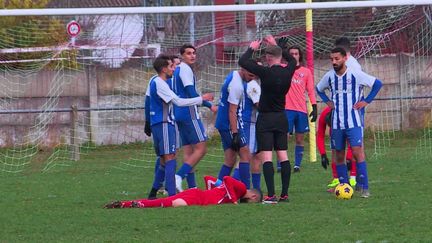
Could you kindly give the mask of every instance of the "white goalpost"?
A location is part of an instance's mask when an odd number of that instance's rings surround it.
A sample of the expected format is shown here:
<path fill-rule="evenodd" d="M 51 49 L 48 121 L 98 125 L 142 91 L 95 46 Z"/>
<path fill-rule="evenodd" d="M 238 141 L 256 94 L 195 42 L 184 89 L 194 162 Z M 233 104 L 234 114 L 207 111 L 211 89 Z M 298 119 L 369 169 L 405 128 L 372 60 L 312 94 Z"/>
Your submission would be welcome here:
<path fill-rule="evenodd" d="M 394 1 L 352 1 L 297 3 L 274 3 L 262 0 L 254 4 L 225 5 L 209 0 L 196 0 L 197 6 L 161 6 L 110 8 L 74 8 L 0 9 L 0 16 L 0 171 L 7 173 L 20 173 L 37 161 L 44 161 L 43 171 L 58 166 L 67 166 L 99 146 L 123 145 L 129 149 L 127 155 L 112 151 L 112 158 L 119 158 L 118 169 L 129 170 L 153 168 L 154 154 L 150 139 L 144 133 L 144 98 L 148 80 L 153 75 L 152 60 L 161 53 L 178 54 L 178 47 L 187 42 L 197 46 L 198 61 L 194 68 L 198 78 L 198 87 L 201 92 L 214 92 L 218 98 L 220 87 L 226 75 L 236 69 L 239 56 L 247 47 L 250 41 L 271 34 L 278 37 L 287 37 L 289 45 L 297 45 L 305 50 L 307 40 L 305 10 L 313 10 L 313 68 L 315 84 L 331 66 L 328 61 L 328 53 L 337 37 L 345 36 L 351 40 L 351 53 L 358 59 L 364 70 L 383 80 L 384 88 L 377 98 L 368 108 L 366 116 L 366 131 L 376 155 L 384 155 L 400 131 L 419 130 L 418 144 L 413 146 L 418 155 L 431 155 L 432 147 L 431 139 L 432 119 L 430 104 L 432 89 L 432 0 Z M 211 147 L 199 167 L 219 167 L 224 154 L 218 143 Z M 207 131 L 213 138 L 217 138 L 214 128 L 214 117 L 208 109 L 200 108 Z M 80 25 L 80 32 L 72 39 L 65 28 L 72 19 Z M 306 151 L 304 160 L 310 160 Z M 319 104 L 319 111 L 325 105 Z"/>

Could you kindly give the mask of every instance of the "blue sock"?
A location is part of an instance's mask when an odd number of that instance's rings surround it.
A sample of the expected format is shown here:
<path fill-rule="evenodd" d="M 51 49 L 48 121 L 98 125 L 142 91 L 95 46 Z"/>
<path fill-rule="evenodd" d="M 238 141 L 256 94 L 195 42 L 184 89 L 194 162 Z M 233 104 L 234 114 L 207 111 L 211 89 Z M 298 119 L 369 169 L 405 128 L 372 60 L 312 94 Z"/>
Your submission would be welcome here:
<path fill-rule="evenodd" d="M 260 185 L 261 183 L 261 173 L 252 173 L 252 180 L 253 188 L 257 189 L 257 190 L 261 191 Z"/>
<path fill-rule="evenodd" d="M 188 186 L 188 188 L 194 188 L 198 187 L 196 185 L 195 174 L 192 170 L 192 172 L 188 173 L 186 177 Z"/>
<path fill-rule="evenodd" d="M 193 167 L 186 163 L 183 163 L 183 164 L 179 170 L 178 170 L 176 174 L 179 175 L 183 180 L 187 175 L 188 173 L 192 171 Z"/>
<path fill-rule="evenodd" d="M 338 176 L 340 184 L 341 183 L 348 183 L 348 174 L 347 165 L 344 163 L 340 164 L 336 164 L 336 169 Z"/>
<path fill-rule="evenodd" d="M 235 168 L 232 176 L 233 178 L 240 181 L 240 175 L 239 168 Z"/>
<path fill-rule="evenodd" d="M 364 188 L 362 189 L 368 189 L 368 178 L 367 165 L 366 161 L 362 161 L 362 162 L 357 163 L 357 177 L 361 186 Z"/>
<path fill-rule="evenodd" d="M 277 161 L 277 167 L 280 171 L 281 165 L 280 161 Z"/>
<path fill-rule="evenodd" d="M 231 173 L 232 167 L 228 167 L 227 165 L 223 164 L 220 170 L 218 177 L 219 180 L 223 180 L 224 175 L 225 176 L 229 176 Z"/>
<path fill-rule="evenodd" d="M 240 162 L 239 165 L 240 180 L 245 184 L 247 189 L 250 189 L 250 166 L 249 162 Z"/>
<path fill-rule="evenodd" d="M 304 146 L 300 146 L 296 145 L 295 148 L 295 166 L 301 167 L 300 166 L 302 161 L 304 149 Z"/>
<path fill-rule="evenodd" d="M 165 188 L 167 191 L 169 196 L 175 195 L 176 194 L 175 179 L 176 161 L 175 159 L 167 161 L 166 160 L 165 167 Z"/>
<path fill-rule="evenodd" d="M 165 179 L 165 166 L 161 165 L 160 164 L 155 174 L 153 185 L 153 188 L 156 189 L 160 189 L 162 187 L 164 179 Z"/>
<path fill-rule="evenodd" d="M 160 157 L 157 157 L 156 162 L 155 160 L 155 164 L 154 173 L 156 174 L 159 168 L 160 164 Z"/>

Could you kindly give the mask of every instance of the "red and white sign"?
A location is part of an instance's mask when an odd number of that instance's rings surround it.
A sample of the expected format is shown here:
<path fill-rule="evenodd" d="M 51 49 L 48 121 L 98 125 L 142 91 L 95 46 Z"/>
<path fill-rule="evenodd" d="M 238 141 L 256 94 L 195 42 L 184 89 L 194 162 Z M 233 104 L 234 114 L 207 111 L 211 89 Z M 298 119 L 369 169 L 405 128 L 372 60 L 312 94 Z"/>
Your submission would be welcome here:
<path fill-rule="evenodd" d="M 71 37 L 75 37 L 80 34 L 81 29 L 80 25 L 74 20 L 73 20 L 69 22 L 66 27 L 67 27 L 67 32 Z"/>

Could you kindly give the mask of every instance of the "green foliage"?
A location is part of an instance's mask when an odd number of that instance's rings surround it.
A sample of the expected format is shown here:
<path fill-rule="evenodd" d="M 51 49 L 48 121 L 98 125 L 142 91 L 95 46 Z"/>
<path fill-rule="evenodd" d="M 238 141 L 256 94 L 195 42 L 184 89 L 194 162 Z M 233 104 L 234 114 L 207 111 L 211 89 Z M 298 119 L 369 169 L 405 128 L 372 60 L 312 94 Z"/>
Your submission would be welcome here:
<path fill-rule="evenodd" d="M 14 16 L 10 17 L 1 17 L 0 26 L 0 49 L 15 48 L 28 48 L 35 47 L 58 46 L 67 42 L 67 34 L 65 28 L 65 24 L 62 20 L 46 16 Z M 41 0 L 37 1 L 27 0 L 9 0 L 11 1 L 2 2 L 1 8 L 12 9 L 44 8 L 48 4 L 49 0 Z M 2 54 L 2 58 L 8 60 L 16 60 L 37 59 L 53 57 L 53 53 L 44 51 L 45 52 L 38 51 L 36 52 Z M 25 63 L 13 63 L 4 68 L 27 69 L 33 64 Z"/>
<path fill-rule="evenodd" d="M 32 171 L 24 175 L 1 176 L 2 194 L 0 198 L 0 206 L 3 210 L 0 216 L 0 239 L 5 242 L 150 242 L 360 242 L 428 242 L 432 237 L 430 227 L 432 220 L 430 205 L 432 198 L 429 187 L 432 183 L 430 158 L 417 159 L 413 147 L 405 145 L 415 143 L 415 139 L 404 138 L 394 142 L 387 155 L 378 159 L 368 158 L 371 198 L 363 199 L 356 196 L 351 200 L 336 200 L 334 196 L 325 191 L 326 184 L 331 177 L 331 172 L 323 170 L 320 164 L 305 162 L 301 172 L 293 175 L 290 190 L 290 203 L 275 205 L 249 204 L 163 209 L 130 209 L 110 210 L 102 209 L 102 205 L 112 200 L 145 198 L 153 178 L 153 163 L 149 157 L 145 158 L 148 162 L 141 162 L 141 167 L 123 167 L 119 170 L 119 165 L 133 153 L 142 153 L 143 149 L 149 149 L 149 144 L 136 144 L 132 146 L 106 146 L 91 151 L 79 161 L 67 167 L 56 167 L 44 173 Z M 222 163 L 210 155 L 198 165 L 197 180 L 203 188 L 202 176 L 206 174 L 216 175 Z M 279 174 L 275 179 L 277 185 L 276 190 L 280 191 Z M 211 146 L 208 150 L 221 149 L 219 144 Z"/>

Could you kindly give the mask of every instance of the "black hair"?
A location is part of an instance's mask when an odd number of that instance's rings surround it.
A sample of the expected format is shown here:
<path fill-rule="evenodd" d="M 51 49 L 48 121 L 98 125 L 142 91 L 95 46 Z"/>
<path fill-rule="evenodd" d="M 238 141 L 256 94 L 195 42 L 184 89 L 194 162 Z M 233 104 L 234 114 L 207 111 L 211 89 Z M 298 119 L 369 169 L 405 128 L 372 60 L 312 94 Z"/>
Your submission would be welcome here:
<path fill-rule="evenodd" d="M 346 51 L 350 51 L 350 40 L 346 37 L 341 37 L 337 39 L 336 39 L 335 43 L 335 47 L 342 47 Z"/>
<path fill-rule="evenodd" d="M 171 61 L 171 57 L 163 54 L 161 54 L 155 59 L 153 63 L 153 67 L 158 74 L 162 71 L 163 68 L 168 66 L 169 65 L 169 61 Z"/>
<path fill-rule="evenodd" d="M 293 46 L 292 46 L 288 48 L 288 53 L 291 49 L 295 49 L 299 51 L 299 62 L 302 63 L 303 63 L 303 53 L 300 47 L 296 45 L 295 45 Z"/>
<path fill-rule="evenodd" d="M 185 52 L 187 48 L 192 48 L 195 52 L 196 50 L 196 49 L 193 45 L 189 44 L 185 44 L 181 46 L 180 51 L 180 55 L 183 55 Z"/>
<path fill-rule="evenodd" d="M 333 48 L 331 51 L 331 53 L 339 53 L 343 56 L 345 57 L 347 54 L 345 49 L 341 47 L 335 47 L 337 48 Z"/>

